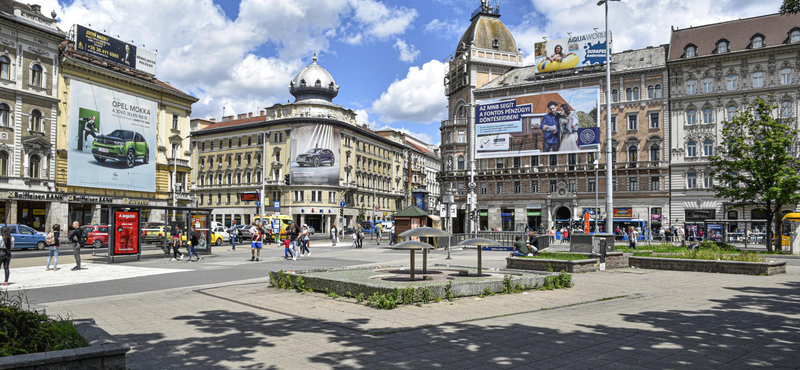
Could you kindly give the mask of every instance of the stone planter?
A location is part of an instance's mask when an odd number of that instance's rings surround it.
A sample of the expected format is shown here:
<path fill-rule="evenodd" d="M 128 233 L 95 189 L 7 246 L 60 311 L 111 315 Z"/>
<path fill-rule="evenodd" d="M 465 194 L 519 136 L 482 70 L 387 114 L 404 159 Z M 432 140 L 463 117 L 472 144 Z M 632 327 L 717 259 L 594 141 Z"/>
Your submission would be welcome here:
<path fill-rule="evenodd" d="M 786 273 L 786 262 L 747 262 L 704 260 L 648 257 L 629 257 L 629 261 L 630 267 L 635 267 L 645 269 L 704 272 L 719 273 L 757 275 L 772 275 Z"/>
<path fill-rule="evenodd" d="M 96 325 L 92 319 L 87 320 L 79 320 L 75 322 L 78 331 L 87 343 L 88 347 L 4 357 L 0 357 L 0 370 L 11 369 L 50 369 L 54 370 L 83 369 L 126 370 L 125 354 L 130 350 L 129 344 L 119 342 L 111 335 Z"/>
<path fill-rule="evenodd" d="M 598 271 L 600 258 L 598 254 L 590 253 L 575 253 L 573 254 L 585 255 L 587 259 L 577 260 L 545 259 L 517 257 L 507 257 L 507 268 L 511 269 L 562 272 L 576 273 Z M 628 268 L 628 258 L 623 252 L 608 252 L 606 255 L 606 269 Z"/>

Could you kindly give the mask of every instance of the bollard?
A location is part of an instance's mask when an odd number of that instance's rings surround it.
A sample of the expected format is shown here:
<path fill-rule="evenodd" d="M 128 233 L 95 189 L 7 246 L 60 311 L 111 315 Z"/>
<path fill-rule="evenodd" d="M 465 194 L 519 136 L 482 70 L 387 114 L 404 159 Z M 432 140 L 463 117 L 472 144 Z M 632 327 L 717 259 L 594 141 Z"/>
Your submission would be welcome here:
<path fill-rule="evenodd" d="M 605 239 L 602 239 L 600 245 L 601 243 L 600 254 L 600 270 L 603 271 L 605 270 L 606 254 L 606 244 L 607 244 Z"/>

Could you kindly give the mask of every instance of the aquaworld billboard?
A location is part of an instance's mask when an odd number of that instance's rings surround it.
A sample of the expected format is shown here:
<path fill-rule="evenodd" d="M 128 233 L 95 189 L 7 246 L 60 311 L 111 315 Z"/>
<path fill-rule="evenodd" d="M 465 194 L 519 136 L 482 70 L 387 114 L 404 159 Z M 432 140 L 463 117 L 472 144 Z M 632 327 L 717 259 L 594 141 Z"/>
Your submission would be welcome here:
<path fill-rule="evenodd" d="M 534 52 L 536 69 L 538 73 L 545 73 L 580 68 L 593 65 L 603 65 L 606 61 L 606 45 L 607 39 L 604 31 L 536 43 Z"/>

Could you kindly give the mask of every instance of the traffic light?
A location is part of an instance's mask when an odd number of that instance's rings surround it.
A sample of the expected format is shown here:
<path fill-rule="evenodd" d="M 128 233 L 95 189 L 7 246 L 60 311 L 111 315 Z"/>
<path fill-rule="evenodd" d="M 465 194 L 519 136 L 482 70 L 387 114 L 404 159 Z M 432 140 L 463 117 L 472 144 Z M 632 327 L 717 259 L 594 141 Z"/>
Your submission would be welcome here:
<path fill-rule="evenodd" d="M 284 178 L 285 185 L 290 185 L 291 183 L 291 176 L 290 174 L 286 174 Z"/>
<path fill-rule="evenodd" d="M 344 217 L 344 208 L 342 207 L 341 206 L 340 211 L 339 213 L 340 217 Z"/>

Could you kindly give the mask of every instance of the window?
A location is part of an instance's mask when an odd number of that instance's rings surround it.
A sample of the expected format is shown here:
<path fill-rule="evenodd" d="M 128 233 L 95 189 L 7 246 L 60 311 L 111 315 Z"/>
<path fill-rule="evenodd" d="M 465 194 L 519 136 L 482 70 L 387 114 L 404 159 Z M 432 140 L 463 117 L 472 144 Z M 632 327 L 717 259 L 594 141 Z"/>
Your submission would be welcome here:
<path fill-rule="evenodd" d="M 713 114 L 712 109 L 704 109 L 703 114 L 703 122 L 704 124 L 708 124 L 713 123 Z"/>
<path fill-rule="evenodd" d="M 466 135 L 464 130 L 459 130 L 457 134 L 458 134 L 458 143 L 466 143 Z"/>
<path fill-rule="evenodd" d="M 30 119 L 30 130 L 36 132 L 42 132 L 42 115 L 40 111 L 35 109 L 31 112 Z"/>
<path fill-rule="evenodd" d="M 713 79 L 711 78 L 706 78 L 702 80 L 702 92 L 705 93 L 712 93 L 713 91 Z"/>
<path fill-rule="evenodd" d="M 685 50 L 685 55 L 687 58 L 691 57 L 695 57 L 697 52 L 695 46 L 687 46 Z"/>
<path fill-rule="evenodd" d="M 697 174 L 694 172 L 691 172 L 687 173 L 687 188 L 692 189 L 696 188 L 697 182 L 696 184 L 697 178 Z"/>
<path fill-rule="evenodd" d="M 488 184 L 486 183 L 480 183 L 479 190 L 479 194 L 486 195 L 484 194 L 488 194 Z"/>
<path fill-rule="evenodd" d="M 763 37 L 759 36 L 755 36 L 752 40 L 752 48 L 755 49 L 760 48 L 764 46 L 764 41 Z"/>
<path fill-rule="evenodd" d="M 10 61 L 8 57 L 4 56 L 0 56 L 0 78 L 7 80 L 10 80 Z"/>
<path fill-rule="evenodd" d="M 697 155 L 697 146 L 695 141 L 690 141 L 687 145 L 687 156 L 690 157 L 696 157 Z"/>
<path fill-rule="evenodd" d="M 513 192 L 514 194 L 518 194 L 522 192 L 522 186 L 520 181 L 515 181 L 513 184 Z"/>
<path fill-rule="evenodd" d="M 695 110 L 691 110 L 687 112 L 687 125 L 695 125 L 697 122 L 697 113 Z"/>
<path fill-rule="evenodd" d="M 686 94 L 689 95 L 694 95 L 696 92 L 696 80 L 689 80 L 687 81 L 686 90 Z"/>
<path fill-rule="evenodd" d="M 221 204 L 221 195 L 219 192 L 217 195 L 217 203 L 220 204 Z"/>
<path fill-rule="evenodd" d="M 29 177 L 32 178 L 39 178 L 40 170 L 40 157 L 37 155 L 32 155 L 31 157 L 30 155 Z"/>
<path fill-rule="evenodd" d="M 781 118 L 789 118 L 793 117 L 793 111 L 792 102 L 790 101 L 785 101 L 781 103 Z"/>
<path fill-rule="evenodd" d="M 634 163 L 638 161 L 638 147 L 634 145 L 633 145 L 629 147 L 628 152 L 628 161 L 632 163 Z"/>
<path fill-rule="evenodd" d="M 577 182 L 574 180 L 569 180 L 568 185 L 568 190 L 571 192 L 577 192 Z"/>
<path fill-rule="evenodd" d="M 556 191 L 556 184 L 557 184 L 556 180 L 550 180 L 549 183 L 549 192 L 551 192 L 551 193 Z"/>
<path fill-rule="evenodd" d="M 453 143 L 453 132 L 449 131 L 446 134 L 446 143 Z"/>
<path fill-rule="evenodd" d="M 616 132 L 617 130 L 616 120 L 616 116 L 612 116 L 611 119 L 611 126 L 612 132 Z"/>
<path fill-rule="evenodd" d="M 613 91 L 612 89 L 611 96 L 612 102 L 616 103 L 617 102 L 619 101 L 619 94 L 618 90 L 614 89 Z"/>
<path fill-rule="evenodd" d="M 629 179 L 628 177 L 628 191 L 638 191 L 639 189 L 639 185 L 638 178 L 634 177 L 630 177 Z"/>
<path fill-rule="evenodd" d="M 572 153 L 568 154 L 568 164 L 570 165 L 575 165 L 577 162 L 577 154 L 575 153 Z M 570 169 L 574 171 L 574 167 L 571 166 Z"/>
<path fill-rule="evenodd" d="M 652 85 L 648 85 L 647 90 L 647 95 L 648 99 L 652 99 L 655 98 L 655 87 Z"/>
<path fill-rule="evenodd" d="M 712 156 L 713 154 L 713 144 L 711 140 L 705 140 L 703 144 L 703 150 L 704 156 Z"/>
<path fill-rule="evenodd" d="M 792 69 L 790 68 L 785 68 L 780 71 L 780 83 L 783 85 L 791 84 L 792 82 Z"/>
<path fill-rule="evenodd" d="M 311 191 L 311 196 L 312 194 L 311 201 L 314 202 L 322 202 L 322 191 Z"/>
<path fill-rule="evenodd" d="M 753 88 L 759 88 L 764 86 L 764 73 L 762 72 L 757 72 L 753 73 L 752 78 Z"/>
<path fill-rule="evenodd" d="M 516 168 L 520 168 L 521 166 L 521 157 L 514 157 L 512 161 L 513 161 L 513 167 Z"/>
<path fill-rule="evenodd" d="M 596 180 L 594 179 L 588 179 L 587 186 L 587 191 L 590 192 L 595 192 L 597 191 L 597 187 Z"/>
<path fill-rule="evenodd" d="M 458 170 L 465 170 L 465 160 L 463 156 L 459 156 L 458 158 L 457 165 Z"/>
<path fill-rule="evenodd" d="M 226 195 L 226 204 L 230 204 L 231 202 L 231 194 L 229 193 L 227 194 Z"/>
<path fill-rule="evenodd" d="M 638 116 L 634 114 L 628 116 L 628 130 L 638 130 Z"/>
<path fill-rule="evenodd" d="M 557 166 L 558 164 L 558 156 L 556 155 L 551 155 L 550 154 L 549 159 L 550 166 Z"/>
<path fill-rule="evenodd" d="M 496 194 L 505 194 L 504 183 L 500 182 L 497 182 L 495 186 Z"/>
<path fill-rule="evenodd" d="M 495 159 L 496 167 L 496 168 L 500 169 L 505 168 L 505 158 L 497 158 L 499 159 Z"/>
<path fill-rule="evenodd" d="M 302 191 L 294 191 L 294 201 L 297 202 L 303 202 L 304 198 L 304 192 Z"/>
<path fill-rule="evenodd" d="M 34 64 L 31 68 L 31 85 L 38 87 L 42 87 L 43 75 L 43 70 L 41 66 L 37 64 Z"/>
<path fill-rule="evenodd" d="M 650 148 L 650 161 L 651 161 L 655 162 L 660 160 L 660 146 L 657 144 L 652 144 Z"/>
<path fill-rule="evenodd" d="M 737 115 L 737 108 L 732 106 L 727 108 L 727 119 L 728 121 L 732 121 Z"/>
<path fill-rule="evenodd" d="M 616 147 L 612 147 L 612 163 L 616 163 L 617 161 L 617 151 Z"/>
<path fill-rule="evenodd" d="M 214 150 L 214 143 L 216 142 L 212 141 L 210 143 L 210 150 Z"/>
<path fill-rule="evenodd" d="M 793 43 L 800 42 L 800 30 L 795 30 L 791 32 L 790 37 L 790 42 Z"/>
<path fill-rule="evenodd" d="M 639 100 L 640 98 L 639 91 L 639 87 L 634 87 L 633 90 L 633 100 Z"/>
<path fill-rule="evenodd" d="M 658 129 L 660 126 L 660 118 L 659 120 L 660 114 L 656 112 L 653 113 L 650 113 L 650 128 L 653 129 Z"/>
<path fill-rule="evenodd" d="M 728 51 L 728 43 L 724 41 L 722 41 L 718 43 L 717 48 L 717 52 L 720 53 L 724 53 Z"/>
<path fill-rule="evenodd" d="M 204 204 L 204 194 L 200 194 L 199 200 L 199 204 L 201 205 Z"/>
<path fill-rule="evenodd" d="M 726 79 L 726 89 L 730 91 L 738 89 L 737 88 L 737 76 L 733 75 L 729 75 Z"/>
<path fill-rule="evenodd" d="M 658 177 L 651 177 L 650 184 L 650 190 L 652 191 L 656 191 L 661 190 L 660 182 L 660 178 Z"/>
<path fill-rule="evenodd" d="M 712 188 L 713 186 L 713 177 L 709 174 L 705 174 L 704 177 L 704 187 L 707 188 Z"/>
<path fill-rule="evenodd" d="M 172 117 L 172 129 L 174 130 L 178 130 L 179 128 L 178 124 L 179 118 L 179 116 L 175 114 L 173 114 Z"/>
<path fill-rule="evenodd" d="M 241 173 L 237 173 L 236 176 L 236 182 L 237 184 L 241 184 L 241 178 L 242 180 Z"/>
<path fill-rule="evenodd" d="M 531 156 L 530 159 L 530 163 L 531 167 L 539 166 L 539 157 L 537 156 Z"/>
<path fill-rule="evenodd" d="M 656 84 L 658 85 L 655 85 L 655 98 L 662 98 L 663 95 L 662 91 L 662 87 L 660 84 Z"/>
<path fill-rule="evenodd" d="M 631 88 L 627 88 L 626 91 L 626 101 L 632 101 L 633 99 L 633 89 Z"/>
<path fill-rule="evenodd" d="M 7 152 L 0 152 L 0 176 L 8 176 L 8 160 L 9 156 Z"/>
<path fill-rule="evenodd" d="M 615 177 L 612 181 L 613 192 L 614 191 L 618 191 L 618 178 Z"/>
<path fill-rule="evenodd" d="M 530 184 L 530 192 L 533 193 L 538 193 L 540 190 L 539 185 L 539 181 L 535 180 L 532 180 Z"/>

